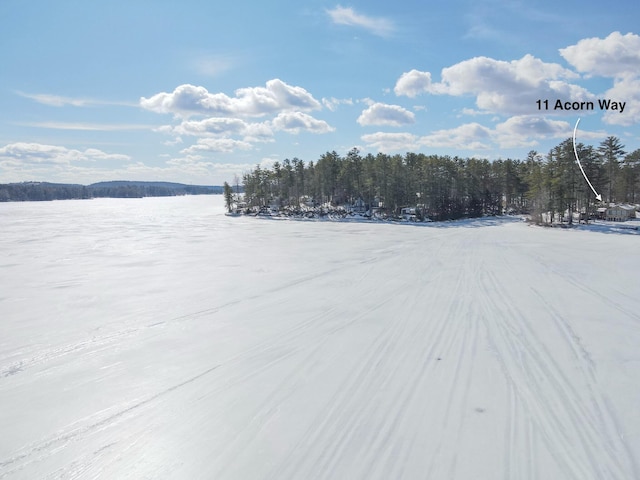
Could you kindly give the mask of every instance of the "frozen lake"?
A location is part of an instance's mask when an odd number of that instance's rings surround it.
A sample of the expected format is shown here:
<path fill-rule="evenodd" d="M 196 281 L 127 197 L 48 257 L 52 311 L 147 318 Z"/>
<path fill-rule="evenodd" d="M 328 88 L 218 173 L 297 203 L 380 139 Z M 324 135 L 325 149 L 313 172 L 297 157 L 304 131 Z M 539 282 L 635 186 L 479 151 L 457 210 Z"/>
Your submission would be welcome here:
<path fill-rule="evenodd" d="M 9 479 L 363 479 L 640 479 L 640 236 L 532 227 L 515 220 L 476 220 L 424 226 L 225 218 L 221 196 L 181 197 L 0 204 L 0 479 Z"/>

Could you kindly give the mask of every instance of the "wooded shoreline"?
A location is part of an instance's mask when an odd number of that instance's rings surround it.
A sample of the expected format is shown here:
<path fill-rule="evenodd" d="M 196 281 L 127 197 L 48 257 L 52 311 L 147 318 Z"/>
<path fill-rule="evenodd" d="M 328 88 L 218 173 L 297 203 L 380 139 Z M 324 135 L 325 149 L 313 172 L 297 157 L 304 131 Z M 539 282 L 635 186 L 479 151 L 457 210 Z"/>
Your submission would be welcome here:
<path fill-rule="evenodd" d="M 244 208 L 274 210 L 328 207 L 334 208 L 343 206 L 347 211 L 357 208 L 372 215 L 376 212 L 387 217 L 400 217 L 411 208 L 419 221 L 426 218 L 436 221 L 508 214 L 528 214 L 541 223 L 554 223 L 558 215 L 573 214 L 584 214 L 585 219 L 597 214 L 597 209 L 614 204 L 637 204 L 640 200 L 640 148 L 628 154 L 617 137 L 607 137 L 597 148 L 578 143 L 575 148 L 586 174 L 598 188 L 604 199 L 599 203 L 578 168 L 571 137 L 560 143 L 545 156 L 531 150 L 525 160 L 503 159 L 494 160 L 453 157 L 409 152 L 404 155 L 373 154 L 361 155 L 356 147 L 343 156 L 334 151 L 323 154 L 317 162 L 305 162 L 296 158 L 274 163 L 272 168 L 257 167 L 242 178 Z M 227 206 L 232 210 L 228 195 L 233 195 L 235 189 L 227 184 Z M 549 211 L 551 220 L 545 221 L 543 217 Z"/>
<path fill-rule="evenodd" d="M 220 186 L 204 186 L 165 182 L 117 181 L 95 183 L 90 185 L 50 183 L 46 182 L 28 182 L 4 184 L 0 184 L 0 202 L 23 201 L 43 201 L 77 199 L 106 198 L 136 198 L 166 196 L 195 195 L 206 194 L 221 194 L 224 189 Z"/>

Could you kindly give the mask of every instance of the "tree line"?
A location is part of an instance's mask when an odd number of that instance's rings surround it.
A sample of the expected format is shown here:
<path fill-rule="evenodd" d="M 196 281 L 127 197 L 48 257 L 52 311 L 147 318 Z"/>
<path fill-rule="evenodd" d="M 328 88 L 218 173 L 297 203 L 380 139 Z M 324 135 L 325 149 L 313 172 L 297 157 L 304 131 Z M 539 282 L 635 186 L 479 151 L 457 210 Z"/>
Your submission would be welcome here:
<path fill-rule="evenodd" d="M 47 182 L 29 182 L 5 184 L 0 184 L 0 201 L 40 201 L 74 199 L 105 198 L 134 198 L 187 195 L 210 194 L 222 194 L 222 187 L 216 186 L 200 186 L 166 182 L 107 181 L 88 185 L 51 183 Z"/>
<path fill-rule="evenodd" d="M 271 168 L 256 167 L 243 175 L 245 200 L 249 206 L 260 207 L 275 204 L 295 208 L 305 203 L 340 205 L 352 204 L 359 200 L 389 215 L 396 215 L 405 207 L 415 207 L 419 217 L 442 220 L 510 213 L 528 213 L 542 218 L 542 212 L 591 212 L 596 204 L 595 196 L 585 181 L 575 159 L 573 142 L 570 137 L 553 148 L 544 156 L 531 150 L 525 159 L 502 159 L 494 161 L 417 153 L 390 155 L 384 153 L 361 155 L 356 147 L 343 156 L 333 151 L 325 153 L 316 161 L 305 162 L 297 158 L 275 162 Z M 611 136 L 602 141 L 598 147 L 577 144 L 576 149 L 586 174 L 607 202 L 635 203 L 640 201 L 640 148 L 628 154 L 618 138 Z"/>

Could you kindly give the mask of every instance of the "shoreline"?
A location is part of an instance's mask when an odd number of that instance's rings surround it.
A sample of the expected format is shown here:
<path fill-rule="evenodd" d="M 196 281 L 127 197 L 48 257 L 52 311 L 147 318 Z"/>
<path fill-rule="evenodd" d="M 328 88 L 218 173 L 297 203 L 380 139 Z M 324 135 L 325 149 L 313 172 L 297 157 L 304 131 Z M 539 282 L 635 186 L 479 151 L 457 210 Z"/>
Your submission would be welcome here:
<path fill-rule="evenodd" d="M 349 215 L 345 217 L 338 215 L 328 215 L 312 217 L 301 215 L 276 215 L 254 214 L 233 214 L 225 213 L 225 216 L 241 218 L 249 217 L 261 220 L 272 221 L 291 221 L 315 223 L 319 222 L 373 224 L 386 225 L 400 225 L 418 227 L 444 228 L 457 226 L 464 227 L 475 227 L 505 224 L 523 223 L 528 226 L 546 229 L 576 231 L 586 231 L 598 233 L 640 235 L 640 219 L 631 220 L 624 222 L 617 222 L 601 220 L 591 220 L 589 224 L 555 224 L 549 225 L 533 223 L 527 215 L 501 215 L 465 218 L 437 221 L 419 221 L 397 220 L 365 217 L 361 215 Z"/>

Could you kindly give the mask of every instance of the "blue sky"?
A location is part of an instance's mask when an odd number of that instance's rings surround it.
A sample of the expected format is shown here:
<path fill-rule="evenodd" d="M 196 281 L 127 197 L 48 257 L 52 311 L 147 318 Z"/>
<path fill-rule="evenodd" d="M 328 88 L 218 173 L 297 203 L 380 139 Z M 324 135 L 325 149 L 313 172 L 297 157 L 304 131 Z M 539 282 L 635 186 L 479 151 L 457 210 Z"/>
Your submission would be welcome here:
<path fill-rule="evenodd" d="M 640 147 L 640 30 L 640 2 L 514 1 L 491 0 L 436 2 L 412 1 L 389 2 L 263 1 L 236 0 L 232 2 L 139 0 L 99 2 L 2 0 L 0 8 L 0 183 L 23 181 L 90 183 L 103 180 L 164 180 L 200 184 L 221 184 L 258 164 L 267 165 L 290 157 L 315 162 L 324 152 L 335 150 L 342 155 L 355 146 L 364 154 L 417 152 L 485 158 L 525 158 L 530 149 L 544 153 L 571 135 L 576 121 L 581 117 L 578 141 L 596 145 L 608 135 L 618 136 L 629 152 Z M 556 101 L 595 101 L 593 111 L 552 111 Z M 600 111 L 597 99 L 625 102 L 625 111 Z M 549 100 L 551 111 L 539 111 L 537 100 Z"/>

